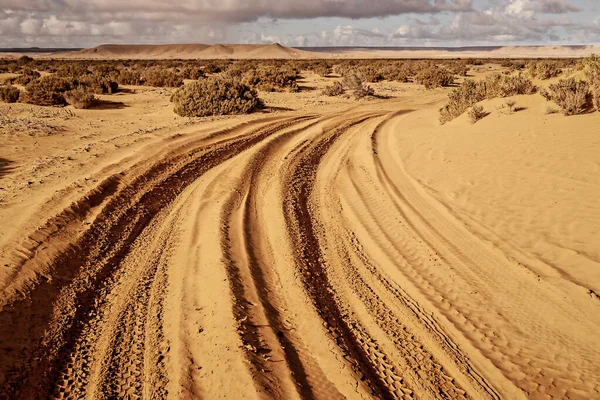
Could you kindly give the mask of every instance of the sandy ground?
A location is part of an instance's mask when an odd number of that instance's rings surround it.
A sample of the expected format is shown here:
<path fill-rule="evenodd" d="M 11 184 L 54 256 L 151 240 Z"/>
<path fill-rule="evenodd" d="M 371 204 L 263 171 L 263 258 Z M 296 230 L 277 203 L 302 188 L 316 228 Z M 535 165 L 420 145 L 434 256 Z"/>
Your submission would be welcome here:
<path fill-rule="evenodd" d="M 436 115 L 449 89 L 425 90 L 415 85 L 384 82 L 373 85 L 381 98 L 362 100 L 321 97 L 319 89 L 334 80 L 305 73 L 302 93 L 261 93 L 269 108 L 248 116 L 193 119 L 177 117 L 172 111 L 169 90 L 134 87 L 106 98 L 99 109 L 81 110 L 0 104 L 0 270 L 0 398 L 218 398 L 337 399 L 454 398 L 495 399 L 600 398 L 600 207 L 597 200 L 600 195 L 600 113 L 569 117 L 545 113 L 548 103 L 539 95 L 515 97 L 521 110 L 508 114 L 501 98 L 481 103 L 490 115 L 472 126 L 465 115 L 441 127 Z"/>

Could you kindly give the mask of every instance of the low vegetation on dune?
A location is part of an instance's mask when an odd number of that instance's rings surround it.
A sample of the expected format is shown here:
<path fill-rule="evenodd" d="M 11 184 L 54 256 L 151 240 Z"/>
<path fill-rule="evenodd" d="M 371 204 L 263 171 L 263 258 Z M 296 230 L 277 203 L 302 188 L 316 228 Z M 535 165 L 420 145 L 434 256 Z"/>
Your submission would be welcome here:
<path fill-rule="evenodd" d="M 483 100 L 499 97 L 506 97 L 524 94 L 531 94 L 535 92 L 536 88 L 531 79 L 520 73 L 513 75 L 508 75 L 497 73 L 492 74 L 481 80 L 477 81 L 467 79 L 457 88 L 452 91 L 448 96 L 448 103 L 440 109 L 440 121 L 442 124 L 448 122 L 461 115 L 470 107 Z"/>
<path fill-rule="evenodd" d="M 263 107 L 263 103 L 259 97 L 256 91 L 238 80 L 218 77 L 213 77 L 196 81 L 185 85 L 177 90 L 173 95 L 171 100 L 174 104 L 174 112 L 180 116 L 193 117 L 201 117 L 215 115 L 221 115 L 244 114 Z"/>
<path fill-rule="evenodd" d="M 545 97 L 548 101 L 552 101 L 557 104 L 565 115 L 575 115 L 583 113 L 588 109 L 589 99 L 589 85 L 586 81 L 582 81 L 571 78 L 559 80 L 557 83 L 549 85 L 547 89 L 540 90 L 540 94 Z"/>

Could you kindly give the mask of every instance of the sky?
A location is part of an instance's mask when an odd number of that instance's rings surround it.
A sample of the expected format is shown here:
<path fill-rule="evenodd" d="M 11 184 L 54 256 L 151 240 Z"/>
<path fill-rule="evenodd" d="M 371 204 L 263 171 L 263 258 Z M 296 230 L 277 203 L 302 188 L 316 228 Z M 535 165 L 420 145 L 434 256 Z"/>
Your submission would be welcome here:
<path fill-rule="evenodd" d="M 0 47 L 91 47 L 106 43 L 278 43 L 291 46 L 436 46 L 571 44 L 600 44 L 600 0 L 296 0 L 0 0 Z"/>

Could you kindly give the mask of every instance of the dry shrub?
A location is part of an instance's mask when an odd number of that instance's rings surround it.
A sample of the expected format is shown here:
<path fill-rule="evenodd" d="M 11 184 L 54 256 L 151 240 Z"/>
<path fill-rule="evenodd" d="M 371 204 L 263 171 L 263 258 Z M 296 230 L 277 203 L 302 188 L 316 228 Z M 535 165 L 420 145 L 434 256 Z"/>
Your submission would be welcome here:
<path fill-rule="evenodd" d="M 497 97 L 506 97 L 523 94 L 530 94 L 534 93 L 536 89 L 531 80 L 522 74 L 512 75 L 493 74 L 480 81 L 474 81 L 466 78 L 459 88 L 455 89 L 448 95 L 449 99 L 448 103 L 440 110 L 440 122 L 443 124 L 459 116 L 476 103 L 485 99 L 489 99 Z"/>
<path fill-rule="evenodd" d="M 505 106 L 508 110 L 510 114 L 511 113 L 515 112 L 516 108 L 517 101 L 513 99 L 509 99 L 505 101 Z"/>
<path fill-rule="evenodd" d="M 374 90 L 369 86 L 365 85 L 365 80 L 362 74 L 358 71 L 352 71 L 345 73 L 342 83 L 342 86 L 352 91 L 353 94 L 356 99 L 360 99 L 365 97 L 374 95 Z"/>
<path fill-rule="evenodd" d="M 267 65 L 254 69 L 248 70 L 243 76 L 242 82 L 249 86 L 263 91 L 274 92 L 288 91 L 291 92 L 298 92 L 299 88 L 297 84 L 298 72 L 296 69 L 290 67 L 286 68 L 280 68 L 273 66 Z"/>
<path fill-rule="evenodd" d="M 593 104 L 597 111 L 600 111 L 600 56 L 596 55 L 592 55 L 592 56 L 581 60 L 583 65 L 586 79 L 589 84 L 591 88 L 591 92 Z"/>
<path fill-rule="evenodd" d="M 487 114 L 484 110 L 484 108 L 480 105 L 473 105 L 471 109 L 468 114 L 469 117 L 472 124 L 476 123 L 478 121 L 486 116 Z"/>
<path fill-rule="evenodd" d="M 258 108 L 262 108 L 263 104 L 255 90 L 236 80 L 215 77 L 196 81 L 179 88 L 173 95 L 171 100 L 174 104 L 174 112 L 181 116 L 198 117 L 213 115 L 246 114 Z"/>
<path fill-rule="evenodd" d="M 454 82 L 454 76 L 448 71 L 439 67 L 435 66 L 431 66 L 418 72 L 414 78 L 415 82 L 424 85 L 426 89 L 431 89 L 439 87 L 446 87 L 452 85 Z"/>
<path fill-rule="evenodd" d="M 330 65 L 325 61 L 321 61 L 313 64 L 307 68 L 316 74 L 317 74 L 323 77 L 327 77 L 328 76 L 332 73 L 332 69 Z"/>
<path fill-rule="evenodd" d="M 68 103 L 78 109 L 86 109 L 91 107 L 96 104 L 98 100 L 95 96 L 93 91 L 88 88 L 80 86 L 81 87 L 65 92 L 64 95 L 65 98 Z"/>
<path fill-rule="evenodd" d="M 183 85 L 183 81 L 181 77 L 176 73 L 172 71 L 160 68 L 150 68 L 143 72 L 143 84 L 148 86 L 157 87 L 178 87 Z"/>
<path fill-rule="evenodd" d="M 528 67 L 528 71 L 532 77 L 540 79 L 545 80 L 559 76 L 562 74 L 563 70 L 561 66 L 558 61 L 554 60 L 546 60 L 542 61 L 534 61 L 530 63 Z"/>
<path fill-rule="evenodd" d="M 542 92 L 545 98 L 554 102 L 560 107 L 565 116 L 581 114 L 587 111 L 589 103 L 589 86 L 587 82 L 583 81 L 578 81 L 573 78 L 561 79 L 556 83 L 549 86 L 547 91 Z"/>
<path fill-rule="evenodd" d="M 46 76 L 31 82 L 26 86 L 26 90 L 24 96 L 24 100 L 26 103 L 44 106 L 63 106 L 67 104 L 64 93 L 72 89 L 73 85 L 69 80 L 55 76 Z"/>
<path fill-rule="evenodd" d="M 21 93 L 19 89 L 15 87 L 11 86 L 0 86 L 0 100 L 7 103 L 14 103 L 18 101 Z"/>
<path fill-rule="evenodd" d="M 143 85 L 143 80 L 141 74 L 139 71 L 132 70 L 128 70 L 124 69 L 125 70 L 121 70 L 117 78 L 117 83 L 121 85 Z"/>
<path fill-rule="evenodd" d="M 328 96 L 339 96 L 344 94 L 345 93 L 343 85 L 339 82 L 335 82 L 330 85 L 326 86 L 322 91 L 322 94 Z"/>
<path fill-rule="evenodd" d="M 6 80 L 12 84 L 17 84 L 22 85 L 24 86 L 28 84 L 32 81 L 39 78 L 41 76 L 39 72 L 31 69 L 29 68 L 25 68 L 22 70 L 22 74 L 16 77 L 10 78 Z"/>
<path fill-rule="evenodd" d="M 180 70 L 179 74 L 182 79 L 187 79 L 196 80 L 205 77 L 205 73 L 203 69 L 198 66 L 187 66 Z"/>
<path fill-rule="evenodd" d="M 89 74 L 76 81 L 78 84 L 78 86 L 85 86 L 89 90 L 97 94 L 110 94 L 117 93 L 119 89 L 117 82 L 112 80 L 107 76 L 101 75 L 98 72 L 93 74 Z"/>

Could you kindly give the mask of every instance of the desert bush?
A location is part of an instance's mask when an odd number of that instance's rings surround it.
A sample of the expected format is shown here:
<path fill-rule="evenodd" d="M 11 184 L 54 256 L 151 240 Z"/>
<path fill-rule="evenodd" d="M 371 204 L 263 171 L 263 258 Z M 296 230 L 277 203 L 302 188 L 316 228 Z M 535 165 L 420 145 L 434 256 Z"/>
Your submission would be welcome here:
<path fill-rule="evenodd" d="M 11 86 L 0 86 L 0 100 L 7 103 L 14 103 L 18 101 L 21 93 L 19 89 L 15 87 Z"/>
<path fill-rule="evenodd" d="M 18 84 L 24 86 L 28 84 L 32 81 L 39 78 L 41 76 L 39 72 L 30 68 L 26 67 L 21 71 L 21 75 L 14 77 L 8 79 L 7 82 L 14 84 Z"/>
<path fill-rule="evenodd" d="M 118 92 L 118 83 L 112 80 L 108 76 L 104 76 L 97 73 L 89 74 L 80 79 L 75 81 L 78 84 L 75 86 L 84 86 L 88 89 L 94 93 L 99 94 L 112 94 Z"/>
<path fill-rule="evenodd" d="M 331 67 L 326 61 L 322 61 L 320 62 L 314 63 L 314 64 L 308 67 L 311 71 L 323 77 L 327 77 L 329 75 L 333 72 Z"/>
<path fill-rule="evenodd" d="M 202 69 L 198 66 L 187 66 L 180 70 L 179 74 L 182 79 L 189 79 L 196 80 L 205 77 L 205 73 L 203 69 Z"/>
<path fill-rule="evenodd" d="M 360 71 L 350 71 L 345 73 L 343 78 L 342 85 L 343 88 L 346 88 L 351 91 L 356 99 L 360 99 L 365 97 L 374 95 L 374 91 L 372 87 L 366 85 L 364 77 Z"/>
<path fill-rule="evenodd" d="M 78 109 L 86 109 L 91 107 L 96 104 L 98 100 L 95 96 L 93 90 L 89 89 L 89 88 L 81 86 L 77 88 L 66 92 L 65 91 L 64 96 L 68 104 L 73 106 Z"/>
<path fill-rule="evenodd" d="M 64 95 L 65 92 L 71 90 L 73 87 L 72 82 L 66 79 L 55 76 L 46 76 L 33 81 L 26 86 L 26 90 L 24 94 L 24 100 L 26 103 L 44 106 L 51 106 L 55 105 L 62 106 L 66 105 L 66 101 Z"/>
<path fill-rule="evenodd" d="M 298 92 L 299 88 L 296 81 L 298 77 L 298 71 L 290 67 L 286 68 L 280 68 L 273 66 L 266 65 L 255 69 L 251 69 L 244 73 L 242 81 L 246 85 L 263 91 L 276 92 L 283 91 Z"/>
<path fill-rule="evenodd" d="M 178 87 L 183 85 L 183 81 L 181 77 L 176 73 L 172 71 L 166 69 L 158 68 L 148 68 L 142 75 L 144 85 L 155 87 Z"/>
<path fill-rule="evenodd" d="M 513 99 L 507 99 L 504 105 L 508 109 L 509 113 L 513 113 L 515 111 L 516 107 L 517 101 Z"/>
<path fill-rule="evenodd" d="M 459 88 L 455 89 L 448 95 L 449 99 L 447 104 L 440 109 L 440 122 L 443 124 L 450 121 L 463 113 L 471 106 L 480 101 L 497 97 L 506 97 L 523 94 L 530 94 L 534 93 L 536 89 L 530 79 L 519 73 L 516 75 L 511 75 L 493 74 L 480 81 L 474 81 L 466 78 Z"/>
<path fill-rule="evenodd" d="M 600 111 L 600 84 L 596 84 L 592 87 L 591 92 L 592 102 L 594 106 L 597 111 Z"/>
<path fill-rule="evenodd" d="M 534 61 L 530 63 L 529 62 L 528 71 L 532 77 L 541 79 L 545 80 L 559 76 L 562 74 L 563 70 L 558 62 L 554 60 L 545 60 L 543 61 Z"/>
<path fill-rule="evenodd" d="M 589 84 L 591 88 L 591 93 L 593 104 L 596 110 L 600 111 L 600 56 L 596 55 L 592 55 L 591 57 L 585 58 L 581 60 L 585 74 L 586 80 Z"/>
<path fill-rule="evenodd" d="M 207 73 L 211 74 L 215 74 L 219 73 L 223 71 L 222 65 L 219 63 L 215 61 L 208 63 L 204 65 L 204 72 Z"/>
<path fill-rule="evenodd" d="M 120 85 L 142 85 L 143 81 L 142 77 L 139 71 L 122 69 L 124 70 L 120 70 L 119 76 L 117 78 L 117 83 Z"/>
<path fill-rule="evenodd" d="M 476 123 L 478 121 L 486 116 L 487 114 L 482 106 L 477 104 L 472 106 L 471 110 L 469 111 L 468 115 L 472 124 Z"/>
<path fill-rule="evenodd" d="M 343 85 L 339 82 L 335 82 L 330 85 L 328 85 L 323 89 L 322 94 L 328 96 L 339 96 L 344 94 L 345 93 Z"/>
<path fill-rule="evenodd" d="M 244 114 L 248 113 L 255 109 L 264 107 L 255 90 L 240 82 L 233 79 L 229 79 L 212 77 L 187 84 L 177 90 L 173 95 L 171 100 L 174 104 L 174 112 L 181 116 L 198 117 L 213 115 Z"/>
<path fill-rule="evenodd" d="M 356 99 L 360 99 L 364 98 L 368 96 L 374 96 L 374 89 L 370 86 L 364 85 L 359 88 L 355 89 L 353 92 L 353 94 Z"/>
<path fill-rule="evenodd" d="M 573 78 L 561 79 L 556 83 L 549 86 L 547 91 L 542 92 L 545 98 L 554 102 L 560 107 L 564 115 L 575 115 L 583 113 L 587 110 L 589 103 L 589 86 L 587 82 L 583 81 L 578 81 Z"/>
<path fill-rule="evenodd" d="M 432 89 L 438 87 L 445 87 L 449 86 L 454 83 L 454 76 L 448 71 L 439 67 L 435 66 L 430 67 L 422 70 L 416 74 L 414 78 L 415 82 L 424 85 L 426 89 Z"/>

